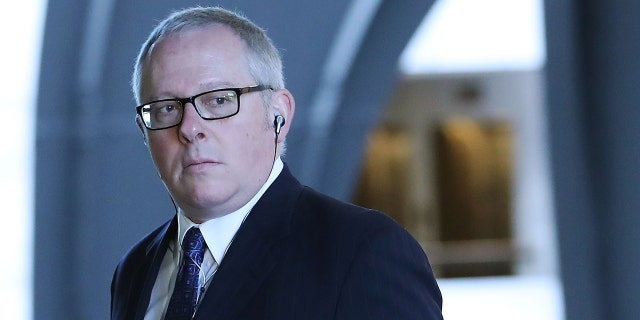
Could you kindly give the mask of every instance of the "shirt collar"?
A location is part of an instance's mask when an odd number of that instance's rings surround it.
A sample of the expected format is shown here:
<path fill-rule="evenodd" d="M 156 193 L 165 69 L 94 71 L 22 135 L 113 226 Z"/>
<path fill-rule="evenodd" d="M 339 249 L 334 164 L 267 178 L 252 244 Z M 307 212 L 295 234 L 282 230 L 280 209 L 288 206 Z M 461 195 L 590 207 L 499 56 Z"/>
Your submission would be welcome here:
<path fill-rule="evenodd" d="M 254 206 L 281 172 L 284 166 L 281 159 L 277 158 L 267 180 L 257 193 L 244 206 L 233 212 L 223 216 L 209 220 L 199 225 L 193 222 L 185 216 L 181 208 L 178 209 L 178 234 L 177 243 L 181 243 L 187 230 L 195 225 L 200 228 L 206 243 L 210 251 L 218 264 L 220 264 L 237 231 Z"/>

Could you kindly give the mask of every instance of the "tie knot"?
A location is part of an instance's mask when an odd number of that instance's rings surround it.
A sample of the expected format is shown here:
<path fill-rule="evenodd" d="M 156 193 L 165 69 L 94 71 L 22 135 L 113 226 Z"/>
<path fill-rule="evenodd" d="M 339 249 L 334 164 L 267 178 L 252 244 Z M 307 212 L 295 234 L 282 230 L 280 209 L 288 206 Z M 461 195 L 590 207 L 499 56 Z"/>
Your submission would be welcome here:
<path fill-rule="evenodd" d="M 204 238 L 199 228 L 192 227 L 187 231 L 183 240 L 182 245 L 185 255 L 189 256 L 195 261 L 199 263 L 202 261 L 205 249 L 205 243 Z"/>

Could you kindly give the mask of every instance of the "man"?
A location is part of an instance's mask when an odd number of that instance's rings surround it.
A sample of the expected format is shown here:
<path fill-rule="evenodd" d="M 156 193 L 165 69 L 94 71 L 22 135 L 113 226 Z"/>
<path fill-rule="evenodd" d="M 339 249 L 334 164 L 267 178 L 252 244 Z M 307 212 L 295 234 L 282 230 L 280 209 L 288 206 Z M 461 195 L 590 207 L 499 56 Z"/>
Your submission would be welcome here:
<path fill-rule="evenodd" d="M 138 105 L 136 120 L 160 176 L 176 205 L 177 215 L 141 240 L 124 257 L 115 271 L 112 286 L 111 319 L 441 319 L 441 295 L 424 252 L 407 232 L 384 214 L 337 201 L 299 184 L 280 158 L 294 116 L 295 104 L 293 96 L 284 86 L 280 56 L 271 41 L 260 28 L 244 18 L 221 8 L 193 8 L 174 13 L 158 25 L 142 48 L 136 64 L 132 85 Z"/>

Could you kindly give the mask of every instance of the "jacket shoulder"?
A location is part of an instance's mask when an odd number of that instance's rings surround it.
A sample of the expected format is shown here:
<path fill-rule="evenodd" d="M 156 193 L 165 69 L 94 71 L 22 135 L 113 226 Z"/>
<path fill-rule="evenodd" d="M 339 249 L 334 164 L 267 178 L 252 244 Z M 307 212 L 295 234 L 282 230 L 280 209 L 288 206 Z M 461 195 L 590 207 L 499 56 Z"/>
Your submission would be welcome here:
<path fill-rule="evenodd" d="M 119 263 L 119 267 L 123 267 L 135 262 L 135 261 L 148 255 L 150 250 L 152 249 L 153 244 L 160 242 L 162 237 L 170 227 L 171 221 L 169 221 L 154 230 L 146 235 L 131 247 L 127 251 L 123 256 Z"/>
<path fill-rule="evenodd" d="M 154 260 L 155 254 L 161 251 L 160 249 L 164 235 L 172 230 L 172 220 L 171 220 L 148 234 L 130 248 L 124 255 L 118 264 L 114 272 L 111 285 L 111 313 L 112 319 L 126 319 L 131 317 L 131 313 L 136 311 L 135 303 L 141 295 L 143 288 L 143 284 Z"/>
<path fill-rule="evenodd" d="M 371 231 L 382 228 L 400 229 L 405 230 L 395 220 L 383 212 L 363 207 L 334 198 L 314 190 L 308 187 L 304 187 L 299 200 L 299 205 L 305 208 L 303 211 L 309 213 L 309 218 L 314 220 L 318 223 L 325 224 L 337 228 L 341 226 L 348 228 L 350 233 L 364 232 L 367 230 Z"/>
<path fill-rule="evenodd" d="M 339 289 L 336 313 L 336 318 L 353 319 L 361 318 L 374 319 L 390 318 L 407 319 L 442 319 L 441 311 L 442 297 L 427 257 L 422 247 L 406 229 L 385 213 L 338 200 L 305 187 L 298 201 L 298 238 L 307 240 L 305 248 L 312 252 L 314 263 L 323 273 L 333 269 L 336 280 L 335 286 Z"/>

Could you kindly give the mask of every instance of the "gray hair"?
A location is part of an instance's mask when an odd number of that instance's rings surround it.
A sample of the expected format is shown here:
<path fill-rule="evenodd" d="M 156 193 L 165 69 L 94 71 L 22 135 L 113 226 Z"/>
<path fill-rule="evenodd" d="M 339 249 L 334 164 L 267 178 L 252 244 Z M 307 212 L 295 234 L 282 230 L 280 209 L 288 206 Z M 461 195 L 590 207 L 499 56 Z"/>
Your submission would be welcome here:
<path fill-rule="evenodd" d="M 141 80 L 144 62 L 149 56 L 152 47 L 166 36 L 178 33 L 182 31 L 215 24 L 225 25 L 235 32 L 245 44 L 248 69 L 250 74 L 258 84 L 266 85 L 277 91 L 284 88 L 284 80 L 282 63 L 280 54 L 264 30 L 242 15 L 219 7 L 195 7 L 174 12 L 156 26 L 142 46 L 136 61 L 131 83 L 134 96 L 137 103 L 141 103 L 140 98 L 142 86 Z M 262 91 L 268 95 L 270 90 Z"/>

